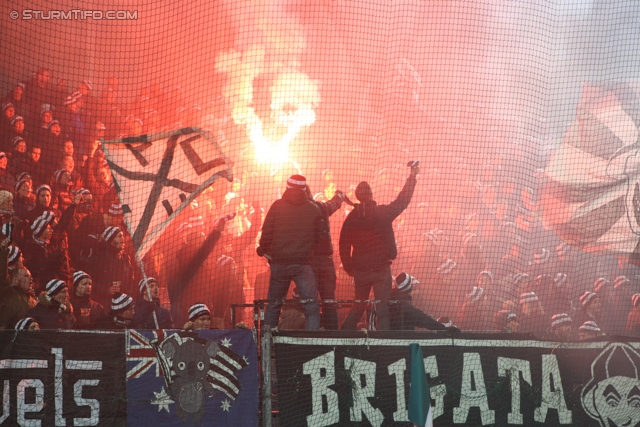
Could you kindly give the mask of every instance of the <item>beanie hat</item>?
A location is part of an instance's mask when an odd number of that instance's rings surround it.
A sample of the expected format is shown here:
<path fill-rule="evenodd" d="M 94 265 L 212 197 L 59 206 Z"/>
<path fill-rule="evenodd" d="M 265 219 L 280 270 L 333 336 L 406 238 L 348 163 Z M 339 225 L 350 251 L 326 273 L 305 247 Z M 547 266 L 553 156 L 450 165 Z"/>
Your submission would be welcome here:
<path fill-rule="evenodd" d="M 210 311 L 206 304 L 202 303 L 196 303 L 190 307 L 188 311 L 188 315 L 189 321 L 193 321 L 200 316 L 205 314 L 210 315 Z"/>
<path fill-rule="evenodd" d="M 526 292 L 521 294 L 520 299 L 520 304 L 526 304 L 524 303 L 534 302 L 538 301 L 538 296 L 533 292 Z"/>
<path fill-rule="evenodd" d="M 111 204 L 108 209 L 107 213 L 112 216 L 123 216 L 124 214 L 123 208 L 121 204 Z"/>
<path fill-rule="evenodd" d="M 25 141 L 24 138 L 20 137 L 21 136 L 17 136 L 12 139 L 12 144 L 15 148 L 20 142 L 24 142 Z M 6 154 L 5 155 L 6 157 Z"/>
<path fill-rule="evenodd" d="M 608 280 L 602 277 L 599 277 L 594 283 L 594 289 L 597 293 L 598 292 L 605 286 L 609 285 L 610 283 Z"/>
<path fill-rule="evenodd" d="M 512 320 L 517 320 L 517 315 L 509 310 L 503 310 L 496 312 L 493 318 L 494 323 L 497 327 L 501 329 L 507 326 L 508 322 Z"/>
<path fill-rule="evenodd" d="M 586 321 L 579 327 L 579 331 L 582 332 L 590 332 L 601 333 L 602 331 L 594 321 Z"/>
<path fill-rule="evenodd" d="M 16 180 L 18 181 L 22 180 L 27 181 L 32 181 L 32 179 L 31 175 L 27 172 L 23 172 L 18 175 L 17 174 Z"/>
<path fill-rule="evenodd" d="M 480 287 L 473 287 L 472 291 L 469 293 L 467 297 L 470 303 L 474 303 L 480 300 L 484 294 L 484 289 Z"/>
<path fill-rule="evenodd" d="M 513 282 L 514 286 L 517 286 L 528 279 L 530 277 L 528 274 L 524 273 L 518 273 L 513 276 Z"/>
<path fill-rule="evenodd" d="M 2 112 L 3 112 L 10 108 L 15 108 L 13 104 L 10 102 L 6 102 L 2 104 L 1 108 Z"/>
<path fill-rule="evenodd" d="M 79 195 L 86 196 L 91 194 L 90 190 L 89 190 L 85 188 L 81 188 L 74 192 L 74 194 Z"/>
<path fill-rule="evenodd" d="M 306 179 L 304 176 L 295 174 L 297 175 L 295 175 L 290 176 L 287 180 L 287 188 L 290 189 L 300 189 L 304 190 L 306 187 Z"/>
<path fill-rule="evenodd" d="M 60 123 L 59 121 L 54 119 L 48 123 L 47 128 L 48 129 L 50 130 L 55 124 L 60 125 Z"/>
<path fill-rule="evenodd" d="M 91 279 L 91 277 L 86 272 L 79 270 L 73 273 L 73 287 L 77 286 L 80 282 L 86 278 Z"/>
<path fill-rule="evenodd" d="M 439 266 L 437 270 L 440 274 L 447 274 L 451 272 L 456 266 L 456 262 L 451 259 L 447 259 L 444 263 Z"/>
<path fill-rule="evenodd" d="M 555 286 L 559 288 L 560 287 L 561 287 L 566 283 L 568 278 L 567 274 L 563 273 L 557 273 L 554 279 Z"/>
<path fill-rule="evenodd" d="M 120 228 L 116 226 L 111 226 L 107 228 L 102 232 L 102 236 L 104 240 L 108 243 L 110 243 L 114 239 L 117 234 L 121 232 Z"/>
<path fill-rule="evenodd" d="M 494 277 L 492 273 L 490 271 L 486 270 L 479 273 L 476 280 L 478 284 L 480 283 L 480 279 L 484 276 L 488 276 L 490 280 L 492 284 L 493 283 Z"/>
<path fill-rule="evenodd" d="M 82 96 L 80 92 L 76 92 L 66 97 L 63 103 L 64 106 L 69 106 L 74 104 L 78 102 Z"/>
<path fill-rule="evenodd" d="M 35 322 L 37 323 L 35 319 L 31 317 L 27 317 L 18 321 L 15 326 L 15 330 L 19 331 L 20 330 L 28 330 L 30 325 Z"/>
<path fill-rule="evenodd" d="M 16 246 L 10 246 L 9 248 L 8 261 L 8 265 L 10 266 L 14 264 L 19 258 L 21 254 L 21 253 L 20 249 Z"/>
<path fill-rule="evenodd" d="M 622 275 L 618 276 L 614 279 L 614 289 L 616 289 L 620 286 L 631 283 L 629 279 Z"/>
<path fill-rule="evenodd" d="M 538 252 L 534 253 L 534 264 L 543 264 L 548 261 L 549 257 L 550 257 L 550 253 L 547 249 L 543 248 Z"/>
<path fill-rule="evenodd" d="M 418 284 L 418 282 L 415 278 L 410 275 L 403 272 L 395 277 L 396 288 L 400 291 L 406 292 L 410 292 L 413 288 L 413 284 Z"/>
<path fill-rule="evenodd" d="M 35 192 L 36 198 L 38 197 L 40 192 L 45 190 L 49 190 L 47 191 L 51 192 L 51 187 L 45 184 L 44 184 L 37 187 Z"/>
<path fill-rule="evenodd" d="M 357 186 L 355 190 L 355 194 L 357 199 L 362 202 L 369 201 L 373 200 L 373 195 L 372 190 L 370 186 L 366 181 L 361 181 Z"/>
<path fill-rule="evenodd" d="M 12 238 L 13 228 L 14 230 L 14 224 L 12 223 L 7 223 L 3 224 L 0 230 L 3 235 L 10 239 Z"/>
<path fill-rule="evenodd" d="M 10 125 L 13 126 L 19 121 L 20 121 L 24 122 L 24 118 L 21 116 L 17 115 L 13 117 L 10 122 Z"/>
<path fill-rule="evenodd" d="M 132 298 L 126 294 L 122 293 L 117 293 L 112 296 L 111 303 L 111 310 L 114 312 L 120 312 L 125 310 L 131 306 L 134 302 Z"/>
<path fill-rule="evenodd" d="M 143 294 L 148 284 L 154 283 L 158 284 L 157 280 L 156 279 L 152 277 L 149 277 L 145 279 L 144 278 L 140 280 L 139 285 L 139 290 L 141 294 Z"/>
<path fill-rule="evenodd" d="M 60 169 L 56 171 L 55 170 L 54 177 L 56 183 L 60 183 L 60 181 L 64 173 L 68 173 L 69 172 L 65 169 Z"/>
<path fill-rule="evenodd" d="M 632 300 L 633 306 L 637 308 L 640 304 L 640 293 L 637 293 L 631 296 Z"/>
<path fill-rule="evenodd" d="M 563 324 L 572 323 L 572 319 L 571 318 L 568 314 L 564 313 L 560 314 L 556 314 L 552 316 L 551 321 L 551 329 L 554 330 L 563 325 Z"/>
<path fill-rule="evenodd" d="M 64 289 L 67 289 L 67 285 L 66 282 L 58 279 L 53 279 L 48 282 L 45 286 L 45 290 L 47 295 L 51 297 L 54 296 Z"/>
<path fill-rule="evenodd" d="M 16 194 L 20 189 L 21 187 L 29 181 L 24 179 L 21 179 L 17 181 L 14 187 Z"/>
<path fill-rule="evenodd" d="M 593 292 L 586 291 L 580 296 L 580 300 L 582 307 L 586 307 L 593 299 L 593 298 L 597 297 L 597 294 Z"/>
<path fill-rule="evenodd" d="M 40 237 L 48 225 L 49 225 L 55 220 L 55 215 L 50 211 L 44 211 L 41 216 L 38 217 L 31 225 L 32 233 L 34 237 Z"/>

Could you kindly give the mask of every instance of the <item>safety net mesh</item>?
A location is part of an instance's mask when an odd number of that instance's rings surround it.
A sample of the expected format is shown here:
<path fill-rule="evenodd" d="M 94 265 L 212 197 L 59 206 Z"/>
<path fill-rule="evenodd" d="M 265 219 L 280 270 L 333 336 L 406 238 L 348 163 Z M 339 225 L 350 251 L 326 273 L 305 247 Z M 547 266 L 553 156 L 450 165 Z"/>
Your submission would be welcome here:
<path fill-rule="evenodd" d="M 535 338 L 565 341 L 606 335 L 636 335 L 640 329 L 639 186 L 638 142 L 640 119 L 636 2 L 588 0 L 520 1 L 302 1 L 78 2 L 37 0 L 3 3 L 0 7 L 0 92 L 3 96 L 0 129 L 0 203 L 3 219 L 0 261 L 8 259 L 0 327 L 12 329 L 39 297 L 42 304 L 57 304 L 66 285 L 69 302 L 64 320 L 37 319 L 41 328 L 117 328 L 120 322 L 145 329 L 193 328 L 196 314 L 209 313 L 212 328 L 229 329 L 241 321 L 252 328 L 258 318 L 279 329 L 433 329 L 533 333 Z M 36 296 L 23 304 L 10 292 L 21 286 Z M 254 316 L 254 301 L 270 298 L 272 306 L 260 304 Z M 121 316 L 132 305 L 136 312 Z"/>

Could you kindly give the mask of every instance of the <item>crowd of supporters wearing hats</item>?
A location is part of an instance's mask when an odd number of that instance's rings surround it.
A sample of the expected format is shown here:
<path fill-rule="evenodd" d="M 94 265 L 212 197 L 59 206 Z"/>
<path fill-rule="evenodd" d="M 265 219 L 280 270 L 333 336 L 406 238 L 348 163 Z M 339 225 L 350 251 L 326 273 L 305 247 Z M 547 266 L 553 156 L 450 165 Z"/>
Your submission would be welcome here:
<path fill-rule="evenodd" d="M 155 83 L 141 90 L 130 104 L 125 104 L 116 78 L 102 82 L 100 97 L 93 82 L 84 79 L 71 91 L 64 80 L 52 81 L 52 71 L 42 68 L 28 81 L 18 82 L 0 102 L 0 214 L 3 218 L 2 235 L 11 242 L 0 250 L 0 272 L 7 266 L 0 292 L 0 328 L 28 328 L 68 325 L 73 314 L 75 328 L 147 326 L 158 321 L 163 325 L 201 327 L 200 320 L 191 317 L 189 308 L 199 307 L 212 325 L 228 305 L 266 297 L 266 287 L 259 289 L 261 259 L 242 251 L 253 244 L 259 228 L 247 225 L 247 215 L 233 220 L 237 240 L 212 241 L 214 262 L 205 266 L 208 277 L 224 274 L 233 275 L 233 293 L 220 301 L 197 286 L 185 288 L 183 299 L 169 314 L 159 300 L 151 277 L 144 278 L 135 264 L 131 240 L 105 158 L 97 138 L 109 139 L 202 124 L 210 107 L 217 121 L 232 126 L 234 121 L 217 113 L 224 102 L 188 107 L 179 87 L 166 94 Z M 384 244 L 395 249 L 381 259 L 357 256 L 342 264 L 338 254 L 328 255 L 335 264 L 336 284 L 333 297 L 352 300 L 354 290 L 350 273 L 371 263 L 386 263 L 392 254 L 391 274 L 396 278 L 389 308 L 392 329 L 457 327 L 463 330 L 517 332 L 568 339 L 597 334 L 640 334 L 639 269 L 622 260 L 580 253 L 541 227 L 536 204 L 542 174 L 513 150 L 502 150 L 474 171 L 465 158 L 451 157 L 447 168 L 437 165 L 423 166 L 421 182 L 415 186 L 413 201 L 393 224 L 393 233 L 386 231 Z M 336 244 L 343 222 L 353 210 L 367 218 L 375 190 L 402 188 L 402 174 L 383 169 L 370 173 L 376 177 L 370 184 L 341 181 L 340 174 L 328 170 L 321 173 L 324 187 L 312 199 L 319 201 L 332 199 L 338 186 L 363 203 L 338 209 L 331 218 L 331 240 Z M 193 213 L 176 231 L 180 242 L 175 265 L 192 265 L 202 254 L 194 254 L 208 236 L 211 220 L 204 211 L 211 210 L 214 218 L 240 198 L 248 179 L 243 178 L 216 197 L 224 202 L 209 208 L 210 200 L 200 200 Z M 163 274 L 150 268 L 162 286 L 166 277 L 202 282 L 203 270 Z M 291 260 L 307 247 L 294 238 L 271 255 Z M 332 321 L 321 326 L 334 330 L 338 324 L 332 311 Z M 242 289 L 256 289 L 250 298 Z M 26 320 L 30 309 L 37 313 Z"/>

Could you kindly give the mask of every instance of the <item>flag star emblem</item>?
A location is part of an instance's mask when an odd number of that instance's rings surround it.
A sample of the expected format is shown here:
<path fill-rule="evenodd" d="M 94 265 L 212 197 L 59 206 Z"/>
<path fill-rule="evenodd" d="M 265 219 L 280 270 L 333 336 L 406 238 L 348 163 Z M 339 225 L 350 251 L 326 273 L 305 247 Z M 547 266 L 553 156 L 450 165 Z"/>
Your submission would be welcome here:
<path fill-rule="evenodd" d="M 169 404 L 175 403 L 167 393 L 163 387 L 160 393 L 154 392 L 153 393 L 155 396 L 155 400 L 150 401 L 152 405 L 158 405 L 158 412 L 164 409 L 170 414 Z"/>
<path fill-rule="evenodd" d="M 229 338 L 223 338 L 221 341 L 221 345 L 222 345 L 228 348 L 232 346 L 232 345 Z"/>
<path fill-rule="evenodd" d="M 231 405 L 230 403 L 226 398 L 223 402 L 222 400 L 221 409 L 224 411 L 229 412 Z"/>
<path fill-rule="evenodd" d="M 247 356 L 246 358 L 246 356 L 242 356 L 243 359 L 246 363 L 248 367 L 249 363 Z"/>

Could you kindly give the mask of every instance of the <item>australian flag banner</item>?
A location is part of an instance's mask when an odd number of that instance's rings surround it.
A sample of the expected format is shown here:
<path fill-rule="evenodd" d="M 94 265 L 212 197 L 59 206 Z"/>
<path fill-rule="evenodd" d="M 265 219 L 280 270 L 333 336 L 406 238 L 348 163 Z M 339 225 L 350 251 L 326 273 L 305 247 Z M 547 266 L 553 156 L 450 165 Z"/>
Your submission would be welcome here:
<path fill-rule="evenodd" d="M 150 426 L 157 427 L 183 425 L 205 425 L 215 419 L 215 426 L 258 426 L 258 366 L 256 348 L 252 332 L 245 330 L 202 330 L 194 332 L 167 330 L 130 330 L 127 353 L 127 380 L 128 426 Z"/>

